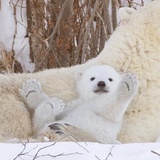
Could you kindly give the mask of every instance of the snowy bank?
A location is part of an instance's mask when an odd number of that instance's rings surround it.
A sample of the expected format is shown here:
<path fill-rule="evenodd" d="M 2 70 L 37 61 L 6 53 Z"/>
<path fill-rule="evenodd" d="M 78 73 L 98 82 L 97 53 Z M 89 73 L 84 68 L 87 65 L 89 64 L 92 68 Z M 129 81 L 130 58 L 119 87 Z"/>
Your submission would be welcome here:
<path fill-rule="evenodd" d="M 22 144 L 0 143 L 0 151 L 1 155 L 0 159 L 7 160 L 32 160 L 36 159 L 41 160 L 49 160 L 53 159 L 64 160 L 159 160 L 160 158 L 160 143 L 146 143 L 120 144 L 112 145 L 108 144 L 88 143 L 80 142 L 82 143 L 66 142 L 58 142 L 56 143 L 52 142 L 49 142 L 45 143 L 32 143 Z"/>

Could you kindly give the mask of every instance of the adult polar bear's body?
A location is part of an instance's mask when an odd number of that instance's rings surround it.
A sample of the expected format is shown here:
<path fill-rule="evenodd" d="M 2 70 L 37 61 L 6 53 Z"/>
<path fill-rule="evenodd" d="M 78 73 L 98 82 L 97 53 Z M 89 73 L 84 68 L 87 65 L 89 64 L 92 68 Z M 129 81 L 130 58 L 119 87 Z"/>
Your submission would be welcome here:
<path fill-rule="evenodd" d="M 1 92 L 0 101 L 0 136 L 5 137 L 3 136 L 26 138 L 32 134 L 31 121 L 28 109 L 26 109 L 24 102 L 19 98 L 18 89 L 27 78 L 35 78 L 40 82 L 45 93 L 51 97 L 57 97 L 69 101 L 76 98 L 75 83 L 73 75 L 78 70 L 83 70 L 91 66 L 99 64 L 106 64 L 111 66 L 120 71 L 131 71 L 136 74 L 140 82 L 140 86 L 138 94 L 125 115 L 123 126 L 118 139 L 122 142 L 146 142 L 155 141 L 159 135 L 160 131 L 160 89 L 160 47 L 160 0 L 156 1 L 152 2 L 141 10 L 135 12 L 128 16 L 128 19 L 121 17 L 123 19 L 120 26 L 116 29 L 107 43 L 104 49 L 99 56 L 81 65 L 74 66 L 70 68 L 53 69 L 44 71 L 38 73 L 28 74 L 0 75 L 0 94 Z"/>

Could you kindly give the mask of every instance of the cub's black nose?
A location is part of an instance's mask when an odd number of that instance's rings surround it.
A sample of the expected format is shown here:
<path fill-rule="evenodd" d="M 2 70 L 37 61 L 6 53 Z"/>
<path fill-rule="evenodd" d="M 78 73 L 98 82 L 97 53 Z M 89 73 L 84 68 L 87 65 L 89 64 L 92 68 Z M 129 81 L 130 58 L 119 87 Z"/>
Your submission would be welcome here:
<path fill-rule="evenodd" d="M 104 81 L 99 81 L 97 84 L 98 87 L 104 88 L 106 85 Z"/>

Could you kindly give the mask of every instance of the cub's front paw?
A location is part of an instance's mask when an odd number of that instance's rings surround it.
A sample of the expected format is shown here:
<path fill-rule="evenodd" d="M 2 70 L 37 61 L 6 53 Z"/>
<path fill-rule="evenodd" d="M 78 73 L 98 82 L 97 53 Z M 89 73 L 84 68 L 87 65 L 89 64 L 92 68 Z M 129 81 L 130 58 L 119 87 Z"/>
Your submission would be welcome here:
<path fill-rule="evenodd" d="M 135 93 L 137 91 L 138 87 L 138 81 L 137 77 L 132 73 L 130 72 L 123 75 L 123 77 L 122 82 L 123 80 L 124 85 L 127 89 L 128 93 Z"/>
<path fill-rule="evenodd" d="M 66 105 L 61 99 L 55 98 L 50 98 L 46 100 L 39 105 L 35 112 L 40 111 L 42 115 L 43 114 L 45 113 L 47 116 L 48 117 L 52 117 L 53 115 L 55 116 L 59 114 L 63 111 L 66 106 Z"/>

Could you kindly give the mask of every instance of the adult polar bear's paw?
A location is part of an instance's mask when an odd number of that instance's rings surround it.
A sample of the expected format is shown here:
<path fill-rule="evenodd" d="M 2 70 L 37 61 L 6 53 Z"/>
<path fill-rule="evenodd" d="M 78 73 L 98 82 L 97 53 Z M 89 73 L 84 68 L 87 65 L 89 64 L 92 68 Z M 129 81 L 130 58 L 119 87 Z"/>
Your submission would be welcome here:
<path fill-rule="evenodd" d="M 47 99 L 48 99 L 48 96 L 43 92 L 40 82 L 39 82 L 35 79 L 29 79 L 24 83 L 23 84 L 21 89 L 19 89 L 19 92 L 22 98 L 28 103 L 30 108 L 34 109 L 42 102 Z"/>
<path fill-rule="evenodd" d="M 74 138 L 75 141 L 75 136 L 73 137 L 72 136 L 71 132 L 70 134 L 69 131 L 71 126 L 69 124 L 61 123 L 55 122 L 57 123 L 48 124 L 41 130 L 38 136 L 38 139 L 42 141 L 45 141 L 47 138 L 47 141 L 73 141 L 73 139 Z"/>
<path fill-rule="evenodd" d="M 94 142 L 98 142 L 98 140 L 93 137 L 89 134 L 81 129 L 67 123 L 63 122 L 57 122 L 49 124 L 48 124 L 39 132 L 38 139 L 41 141 L 71 141 L 80 142 L 85 141 L 83 142 L 89 141 Z"/>

